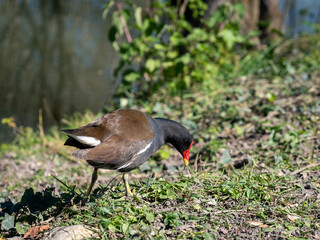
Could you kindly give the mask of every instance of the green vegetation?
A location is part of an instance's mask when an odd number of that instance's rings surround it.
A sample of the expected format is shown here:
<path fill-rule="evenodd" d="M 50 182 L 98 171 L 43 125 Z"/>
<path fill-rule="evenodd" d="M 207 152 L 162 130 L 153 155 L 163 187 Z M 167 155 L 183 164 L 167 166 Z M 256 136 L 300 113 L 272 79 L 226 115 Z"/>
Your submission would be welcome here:
<path fill-rule="evenodd" d="M 247 36 L 240 35 L 240 26 L 244 11 L 242 4 L 232 4 L 221 5 L 208 20 L 204 22 L 204 16 L 207 6 L 202 1 L 196 0 L 190 1 L 191 21 L 199 21 L 199 27 L 195 27 L 190 23 L 190 19 L 185 19 L 184 10 L 180 9 L 177 15 L 177 6 L 173 7 L 169 1 L 156 0 L 147 12 L 143 12 L 142 7 L 129 2 L 120 6 L 116 1 L 109 1 L 105 9 L 104 16 L 113 8 L 112 17 L 112 26 L 109 31 L 109 39 L 122 58 L 115 72 L 115 76 L 121 74 L 122 83 L 118 91 L 119 95 L 131 98 L 146 98 L 151 96 L 155 93 L 167 95 L 176 95 L 199 83 L 204 88 L 209 91 L 217 87 L 219 82 L 229 77 L 229 73 L 236 74 L 240 71 L 239 58 L 248 54 L 248 49 L 254 47 L 253 37 L 258 34 L 253 32 Z M 250 56 L 246 56 L 246 61 L 250 61 Z M 126 41 L 122 41 L 125 35 Z M 131 30 L 135 37 L 130 34 Z"/>
<path fill-rule="evenodd" d="M 320 235 L 319 217 L 320 213 L 320 149 L 319 124 L 320 108 L 319 35 L 304 36 L 259 49 L 250 42 L 250 38 L 239 35 L 239 18 L 227 18 L 232 14 L 241 14 L 241 5 L 227 5 L 220 8 L 201 29 L 191 28 L 187 21 L 173 14 L 174 10 L 163 1 L 156 1 L 159 8 L 153 17 L 141 17 L 141 8 L 132 5 L 113 13 L 114 23 L 119 23 L 122 15 L 137 29 L 136 37 L 130 42 L 120 41 L 122 26 L 114 26 L 110 31 L 109 36 L 119 50 L 122 60 L 118 66 L 125 69 L 122 73 L 124 81 L 119 90 L 119 96 L 128 100 L 126 106 L 142 109 L 152 115 L 178 120 L 192 132 L 196 142 L 191 151 L 191 166 L 183 169 L 183 162 L 178 153 L 165 146 L 145 164 L 130 174 L 130 184 L 136 196 L 128 200 L 124 195 L 125 189 L 117 173 L 102 170 L 95 190 L 87 203 L 82 202 L 92 169 L 87 164 L 71 157 L 72 149 L 63 146 L 64 138 L 55 126 L 45 135 L 41 127 L 37 130 L 16 126 L 13 119 L 4 119 L 3 123 L 8 125 L 18 134 L 13 144 L 1 145 L 1 168 L 0 174 L 1 234 L 5 236 L 25 233 L 30 226 L 49 224 L 55 226 L 82 224 L 91 228 L 103 239 L 212 239 L 216 238 L 263 239 L 317 239 Z M 88 113 L 63 120 L 64 127 L 73 127 L 85 124 L 95 118 L 95 114 Z M 168 15 L 175 25 L 161 24 L 160 19 Z M 205 5 L 194 9 L 197 17 L 202 16 Z M 128 62 L 137 64 L 132 70 L 128 66 Z M 150 83 L 143 77 L 147 73 Z M 224 28 L 216 27 L 223 22 Z M 140 87 L 134 92 L 135 84 Z"/>

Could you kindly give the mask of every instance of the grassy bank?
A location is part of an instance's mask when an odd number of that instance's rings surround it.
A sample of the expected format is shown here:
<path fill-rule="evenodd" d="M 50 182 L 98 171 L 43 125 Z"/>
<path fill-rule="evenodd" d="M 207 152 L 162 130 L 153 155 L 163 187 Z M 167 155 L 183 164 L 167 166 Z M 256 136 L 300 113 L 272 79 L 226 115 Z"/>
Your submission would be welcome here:
<path fill-rule="evenodd" d="M 236 238 L 245 239 L 269 238 L 296 239 L 316 239 L 320 237 L 319 217 L 320 213 L 320 166 L 319 162 L 320 150 L 319 126 L 320 92 L 320 73 L 316 71 L 297 71 L 281 76 L 277 75 L 242 77 L 235 79 L 232 84 L 211 92 L 196 87 L 192 93 L 163 102 L 155 98 L 149 102 L 134 106 L 143 110 L 154 116 L 162 116 L 179 121 L 191 130 L 196 142 L 192 149 L 191 168 L 184 168 L 182 159 L 174 150 L 167 146 L 161 150 L 139 169 L 132 171 L 129 182 L 135 191 L 135 197 L 128 200 L 124 195 L 125 189 L 117 173 L 105 170 L 100 171 L 98 182 L 89 202 L 84 205 L 80 205 L 92 170 L 87 164 L 71 157 L 72 149 L 63 146 L 65 138 L 53 127 L 49 133 L 43 134 L 41 127 L 36 131 L 11 124 L 17 135 L 15 143 L 1 146 L 0 197 L 1 206 L 2 236 L 23 234 L 32 226 L 50 224 L 50 227 L 77 224 L 82 224 L 96 231 L 100 238 L 111 239 L 128 238 L 151 239 L 214 239 Z M 79 126 L 88 122 L 96 117 L 91 112 L 63 120 L 66 127 Z"/>

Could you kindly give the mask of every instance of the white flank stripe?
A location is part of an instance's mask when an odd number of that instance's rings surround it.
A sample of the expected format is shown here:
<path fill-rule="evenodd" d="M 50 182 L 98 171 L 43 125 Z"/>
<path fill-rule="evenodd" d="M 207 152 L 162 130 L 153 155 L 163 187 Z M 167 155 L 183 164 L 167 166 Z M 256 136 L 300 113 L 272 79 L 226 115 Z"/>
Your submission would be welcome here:
<path fill-rule="evenodd" d="M 77 140 L 78 141 L 84 144 L 92 146 L 96 146 L 100 144 L 101 142 L 100 140 L 93 137 L 83 136 L 78 136 L 70 134 L 70 136 Z"/>
<path fill-rule="evenodd" d="M 134 162 L 132 161 L 130 162 L 126 164 L 125 164 L 117 169 L 118 170 L 126 167 L 132 164 Z"/>
<path fill-rule="evenodd" d="M 151 146 L 152 142 L 150 143 L 144 148 L 137 153 L 137 155 L 138 155 L 144 152 Z"/>
<path fill-rule="evenodd" d="M 128 163 L 127 163 L 123 165 L 116 169 L 119 170 L 121 170 L 119 169 L 125 168 L 129 166 L 133 163 L 135 159 L 133 159 L 133 160 Z M 144 152 L 151 146 L 152 142 L 150 143 L 144 148 L 137 153 L 137 155 L 138 155 Z"/>

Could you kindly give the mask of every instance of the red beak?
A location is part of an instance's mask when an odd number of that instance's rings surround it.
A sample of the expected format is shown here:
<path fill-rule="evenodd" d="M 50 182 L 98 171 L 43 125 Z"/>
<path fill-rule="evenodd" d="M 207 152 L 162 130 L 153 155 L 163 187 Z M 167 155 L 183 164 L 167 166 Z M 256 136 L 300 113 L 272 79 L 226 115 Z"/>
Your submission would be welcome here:
<path fill-rule="evenodd" d="M 184 159 L 185 166 L 188 166 L 189 162 L 189 154 L 191 147 L 194 142 L 194 140 L 190 145 L 188 149 L 187 150 L 183 152 L 183 161 Z"/>

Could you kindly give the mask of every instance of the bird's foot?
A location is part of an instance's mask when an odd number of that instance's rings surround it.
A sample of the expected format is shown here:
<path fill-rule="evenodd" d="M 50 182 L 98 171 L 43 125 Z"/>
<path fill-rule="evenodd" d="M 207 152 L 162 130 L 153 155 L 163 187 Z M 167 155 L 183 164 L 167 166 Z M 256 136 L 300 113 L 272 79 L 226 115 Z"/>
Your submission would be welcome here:
<path fill-rule="evenodd" d="M 129 186 L 126 188 L 126 197 L 131 198 L 135 195 L 135 189 L 133 188 L 132 192 Z"/>

